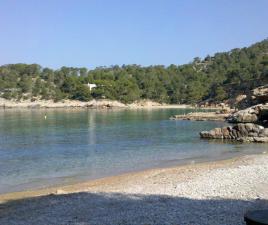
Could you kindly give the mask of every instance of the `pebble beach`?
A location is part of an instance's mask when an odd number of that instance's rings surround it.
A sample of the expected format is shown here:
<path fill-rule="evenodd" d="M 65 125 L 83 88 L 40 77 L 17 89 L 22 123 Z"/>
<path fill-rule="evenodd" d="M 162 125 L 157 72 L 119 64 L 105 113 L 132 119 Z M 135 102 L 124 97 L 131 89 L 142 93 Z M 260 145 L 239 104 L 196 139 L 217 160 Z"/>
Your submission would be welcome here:
<path fill-rule="evenodd" d="M 248 210 L 268 207 L 268 154 L 264 153 L 259 155 L 250 155 L 222 161 L 186 165 L 169 168 L 154 169 L 111 177 L 88 182 L 65 186 L 25 192 L 11 193 L 0 195 L 0 224 L 17 224 L 21 225 L 32 224 L 77 224 L 81 225 L 122 224 L 151 224 L 210 225 L 208 224 L 218 225 L 222 224 L 229 225 L 233 224 L 237 225 L 244 224 L 243 216 Z"/>

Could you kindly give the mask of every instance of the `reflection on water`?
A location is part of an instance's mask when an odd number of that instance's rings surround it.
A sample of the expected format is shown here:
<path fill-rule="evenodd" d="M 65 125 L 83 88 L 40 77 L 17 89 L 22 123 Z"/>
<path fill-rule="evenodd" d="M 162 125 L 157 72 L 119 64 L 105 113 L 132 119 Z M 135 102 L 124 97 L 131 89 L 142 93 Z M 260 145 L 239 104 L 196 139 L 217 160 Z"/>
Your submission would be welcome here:
<path fill-rule="evenodd" d="M 16 191 L 30 188 L 45 187 L 50 185 L 74 182 L 143 169 L 199 161 L 211 160 L 238 155 L 265 151 L 268 145 L 262 144 L 258 145 L 206 140 L 200 140 L 198 133 L 201 131 L 224 125 L 224 122 L 180 121 L 172 121 L 168 119 L 171 115 L 187 113 L 189 109 L 121 110 L 81 110 L 76 109 L 70 110 L 10 110 L 0 110 L 0 192 Z"/>

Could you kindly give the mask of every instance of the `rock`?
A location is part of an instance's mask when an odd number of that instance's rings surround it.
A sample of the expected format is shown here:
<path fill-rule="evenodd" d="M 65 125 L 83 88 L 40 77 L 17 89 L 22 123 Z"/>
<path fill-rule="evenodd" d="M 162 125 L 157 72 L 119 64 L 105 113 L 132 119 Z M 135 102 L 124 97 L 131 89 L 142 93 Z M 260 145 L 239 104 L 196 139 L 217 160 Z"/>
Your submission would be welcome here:
<path fill-rule="evenodd" d="M 239 138 L 235 141 L 244 142 L 253 142 L 254 140 L 254 138 L 252 137 L 241 137 Z"/>
<path fill-rule="evenodd" d="M 200 133 L 200 137 L 203 138 L 213 138 L 211 137 L 210 137 L 210 133 L 207 131 L 203 131 L 201 132 Z"/>
<path fill-rule="evenodd" d="M 203 121 L 225 121 L 230 115 L 230 113 L 226 113 L 206 112 L 197 112 L 191 113 L 191 112 L 185 115 L 175 115 L 170 118 L 172 120 L 186 120 Z"/>
<path fill-rule="evenodd" d="M 230 127 L 231 126 L 220 128 L 215 128 L 209 131 L 204 131 L 200 132 L 200 137 L 202 138 L 215 139 L 229 139 L 238 141 L 243 142 L 259 142 L 266 143 L 268 139 L 268 128 L 263 128 L 265 127 L 256 124 L 250 123 L 240 123 Z"/>
<path fill-rule="evenodd" d="M 260 104 L 252 106 L 243 110 L 238 111 L 230 115 L 227 119 L 228 122 L 237 124 L 231 127 L 216 128 L 210 131 L 202 132 L 200 133 L 200 137 L 205 138 L 219 139 L 217 138 L 229 139 L 244 142 L 258 142 L 267 143 L 268 141 L 268 85 L 256 88 L 252 92 L 252 98 Z M 250 97 L 241 96 L 241 101 L 248 100 Z M 262 126 L 258 124 L 264 125 Z"/>
<path fill-rule="evenodd" d="M 254 142 L 264 143 L 268 143 L 268 137 L 254 137 Z"/>
<path fill-rule="evenodd" d="M 259 133 L 260 131 L 264 129 L 264 127 L 256 124 L 251 123 L 248 123 L 244 124 L 246 130 L 249 132 Z"/>
<path fill-rule="evenodd" d="M 224 139 L 230 139 L 230 133 L 228 127 L 223 127 L 222 130 L 222 134 Z"/>
<path fill-rule="evenodd" d="M 237 132 L 234 128 L 232 131 L 232 132 L 233 139 L 236 139 L 238 137 Z"/>
<path fill-rule="evenodd" d="M 258 121 L 258 118 L 256 114 L 253 114 L 249 112 L 246 112 L 238 114 L 237 121 L 237 122 L 242 123 L 253 123 Z"/>
<path fill-rule="evenodd" d="M 242 142 L 247 142 L 247 138 L 243 137 L 241 137 L 237 139 L 237 141 Z"/>
<path fill-rule="evenodd" d="M 222 137 L 223 139 L 222 128 L 216 128 L 212 131 L 214 131 L 214 134 L 215 138 L 221 139 Z"/>
<path fill-rule="evenodd" d="M 252 131 L 252 130 L 254 126 L 254 124 L 252 123 L 247 123 L 246 125 L 245 123 L 245 128 L 248 132 Z"/>
<path fill-rule="evenodd" d="M 258 137 L 258 133 L 254 132 L 249 132 L 248 136 L 251 137 Z"/>
<path fill-rule="evenodd" d="M 252 137 L 247 137 L 247 141 L 249 142 L 253 142 L 254 140 L 254 138 Z"/>
<path fill-rule="evenodd" d="M 268 128 L 263 128 L 265 129 L 261 129 L 259 132 L 259 137 L 268 137 Z"/>
<path fill-rule="evenodd" d="M 252 94 L 252 99 L 259 103 L 264 103 L 268 102 L 268 85 L 266 85 L 253 89 Z"/>
<path fill-rule="evenodd" d="M 255 123 L 259 121 L 260 105 L 258 105 L 242 110 L 241 110 L 231 115 L 227 120 L 232 123 Z"/>
<path fill-rule="evenodd" d="M 237 125 L 237 131 L 238 129 L 242 137 L 243 136 L 248 136 L 248 131 L 245 127 L 245 126 L 246 125 L 241 123 Z"/>
<path fill-rule="evenodd" d="M 237 138 L 239 138 L 243 137 L 243 136 L 240 131 L 237 131 Z"/>
<path fill-rule="evenodd" d="M 264 105 L 263 104 L 260 108 L 259 116 L 259 120 L 263 121 L 267 120 L 265 121 L 268 121 L 268 104 Z"/>

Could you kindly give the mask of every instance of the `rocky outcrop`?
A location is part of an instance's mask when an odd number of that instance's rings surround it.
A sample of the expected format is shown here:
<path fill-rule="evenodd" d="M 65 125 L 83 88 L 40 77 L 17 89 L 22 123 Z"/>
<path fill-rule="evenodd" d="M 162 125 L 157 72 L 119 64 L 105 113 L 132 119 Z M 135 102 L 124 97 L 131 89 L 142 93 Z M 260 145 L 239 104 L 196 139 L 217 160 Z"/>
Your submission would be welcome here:
<path fill-rule="evenodd" d="M 252 94 L 252 100 L 258 103 L 264 103 L 268 102 L 268 85 L 266 85 L 253 89 Z"/>
<path fill-rule="evenodd" d="M 239 94 L 241 95 L 238 95 L 233 98 L 231 98 L 226 101 L 229 106 L 230 104 L 230 107 L 235 108 L 244 109 L 253 105 L 251 102 L 252 102 L 251 98 L 250 96 L 252 95 Z"/>
<path fill-rule="evenodd" d="M 232 126 L 225 127 L 221 128 L 216 128 L 209 131 L 204 131 L 200 132 L 200 136 L 201 138 L 214 139 L 219 139 L 234 140 L 244 142 L 257 142 L 268 143 L 268 128 L 264 128 L 263 126 L 252 123 L 239 123 L 232 127 Z"/>
<path fill-rule="evenodd" d="M 201 138 L 218 139 L 223 139 L 240 141 L 247 142 L 259 142 L 268 143 L 268 128 L 264 128 L 268 126 L 268 104 L 260 104 L 237 112 L 231 115 L 227 120 L 232 123 L 237 123 L 237 125 L 220 128 L 216 128 L 209 131 L 203 131 L 199 134 Z"/>
<path fill-rule="evenodd" d="M 241 141 L 254 142 L 259 142 L 268 143 L 268 128 L 264 128 L 268 126 L 268 85 L 265 85 L 252 90 L 250 95 L 240 97 L 240 104 L 242 101 L 244 105 L 258 104 L 242 110 L 241 110 L 230 115 L 227 119 L 228 122 L 233 123 L 238 123 L 234 126 L 230 126 L 221 128 L 216 128 L 209 131 L 203 131 L 199 134 L 201 138 L 222 139 Z"/>
<path fill-rule="evenodd" d="M 218 112 L 190 112 L 190 113 L 183 115 L 175 115 L 170 118 L 172 120 L 186 120 L 203 121 L 224 121 L 230 116 L 230 112 L 222 112 L 224 113 Z"/>
<path fill-rule="evenodd" d="M 233 99 L 229 99 L 228 102 L 231 106 L 234 106 L 241 109 L 244 109 L 251 106 L 260 104 L 264 104 L 268 103 L 268 85 L 264 85 L 256 88 L 252 90 L 246 95 L 239 95 L 235 98 Z"/>
<path fill-rule="evenodd" d="M 256 105 L 243 110 L 241 110 L 231 115 L 227 120 L 228 122 L 233 123 L 257 123 L 264 124 L 267 122 L 268 118 L 268 104 L 258 104 L 260 105 Z"/>

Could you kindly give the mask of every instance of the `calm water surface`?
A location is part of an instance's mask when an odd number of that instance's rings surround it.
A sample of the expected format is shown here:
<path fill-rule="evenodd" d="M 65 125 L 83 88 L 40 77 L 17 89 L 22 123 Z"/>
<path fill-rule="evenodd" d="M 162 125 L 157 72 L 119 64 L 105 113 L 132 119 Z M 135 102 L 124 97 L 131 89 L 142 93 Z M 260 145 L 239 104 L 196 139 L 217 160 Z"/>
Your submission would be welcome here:
<path fill-rule="evenodd" d="M 175 165 L 182 163 L 192 163 L 198 161 L 207 161 L 232 157 L 232 156 L 262 152 L 268 148 L 266 144 L 250 144 L 226 143 L 219 141 L 200 140 L 198 133 L 201 131 L 224 125 L 224 122 L 210 122 L 172 121 L 168 119 L 171 115 L 189 112 L 188 110 L 178 109 L 131 110 L 21 110 L 2 110 L 0 112 L 0 193 L 46 187 L 54 185 L 65 184 L 133 171 L 156 167 Z"/>

